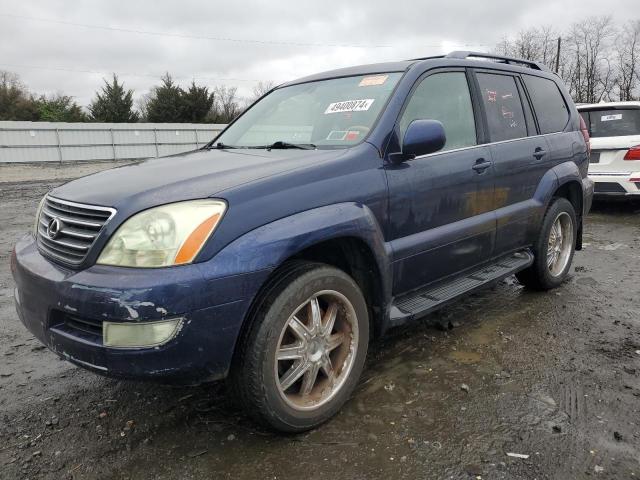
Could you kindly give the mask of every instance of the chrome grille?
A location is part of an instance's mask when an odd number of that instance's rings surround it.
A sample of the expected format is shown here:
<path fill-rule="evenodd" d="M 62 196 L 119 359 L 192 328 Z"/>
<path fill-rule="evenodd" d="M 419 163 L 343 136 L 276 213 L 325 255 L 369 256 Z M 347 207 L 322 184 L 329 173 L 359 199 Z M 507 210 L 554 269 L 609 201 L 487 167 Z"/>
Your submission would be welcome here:
<path fill-rule="evenodd" d="M 38 221 L 38 228 L 37 243 L 42 254 L 54 260 L 67 265 L 77 266 L 85 259 L 98 235 L 106 223 L 115 213 L 114 209 L 106 207 L 80 204 L 47 196 L 44 201 Z M 58 219 L 54 229 L 51 224 L 53 219 Z"/>

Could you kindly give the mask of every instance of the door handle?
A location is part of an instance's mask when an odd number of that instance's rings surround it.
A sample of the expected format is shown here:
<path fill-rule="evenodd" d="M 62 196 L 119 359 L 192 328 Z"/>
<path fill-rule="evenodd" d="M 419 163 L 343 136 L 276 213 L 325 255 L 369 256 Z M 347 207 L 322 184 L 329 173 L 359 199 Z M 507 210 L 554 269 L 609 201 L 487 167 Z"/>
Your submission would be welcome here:
<path fill-rule="evenodd" d="M 539 160 L 546 155 L 547 152 L 541 147 L 537 147 L 534 152 L 533 156 L 538 160 Z"/>
<path fill-rule="evenodd" d="M 491 163 L 493 162 L 485 160 L 484 158 L 479 158 L 481 159 L 476 160 L 475 164 L 472 167 L 473 170 L 480 174 L 482 173 L 493 164 Z"/>

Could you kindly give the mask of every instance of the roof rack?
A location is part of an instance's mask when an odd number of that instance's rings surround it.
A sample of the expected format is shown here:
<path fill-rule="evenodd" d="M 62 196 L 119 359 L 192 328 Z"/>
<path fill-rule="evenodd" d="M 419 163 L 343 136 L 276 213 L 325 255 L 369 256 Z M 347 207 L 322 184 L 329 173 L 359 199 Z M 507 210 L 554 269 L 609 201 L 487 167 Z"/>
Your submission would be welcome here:
<path fill-rule="evenodd" d="M 445 55 L 432 55 L 434 56 L 430 56 L 415 58 L 407 60 L 410 61 L 417 61 L 435 59 L 439 59 L 444 58 L 447 56 Z"/>
<path fill-rule="evenodd" d="M 477 58 L 491 60 L 500 63 L 524 65 L 532 69 L 543 71 L 550 71 L 548 67 L 541 63 L 528 60 L 481 52 L 465 51 L 453 51 L 445 56 L 445 58 L 458 59 Z"/>

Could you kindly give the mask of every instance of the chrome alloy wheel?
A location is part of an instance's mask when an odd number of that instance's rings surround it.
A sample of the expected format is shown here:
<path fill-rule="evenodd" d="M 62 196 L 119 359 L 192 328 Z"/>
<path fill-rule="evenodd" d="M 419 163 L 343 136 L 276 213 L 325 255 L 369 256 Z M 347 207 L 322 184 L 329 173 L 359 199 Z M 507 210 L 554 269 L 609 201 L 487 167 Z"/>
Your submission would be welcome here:
<path fill-rule="evenodd" d="M 547 248 L 547 265 L 552 276 L 556 277 L 562 274 L 570 259 L 573 246 L 573 221 L 567 212 L 560 212 L 552 224 L 549 236 Z"/>
<path fill-rule="evenodd" d="M 276 385 L 283 400 L 291 407 L 297 410 L 314 410 L 330 401 L 339 391 L 344 384 L 353 366 L 358 346 L 358 323 L 354 307 L 346 297 L 340 293 L 332 290 L 325 290 L 316 293 L 298 307 L 288 319 L 280 335 L 275 355 L 275 369 Z"/>

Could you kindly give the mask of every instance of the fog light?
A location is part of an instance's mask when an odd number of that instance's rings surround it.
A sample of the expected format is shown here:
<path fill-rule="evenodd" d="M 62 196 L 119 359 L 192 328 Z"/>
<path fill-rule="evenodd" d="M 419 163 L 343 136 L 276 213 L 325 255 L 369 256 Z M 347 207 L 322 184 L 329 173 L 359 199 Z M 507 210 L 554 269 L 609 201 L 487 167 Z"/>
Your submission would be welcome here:
<path fill-rule="evenodd" d="M 133 348 L 152 347 L 162 345 L 175 337 L 182 325 L 183 318 L 172 319 L 152 322 L 126 323 L 103 322 L 103 344 L 108 347 L 123 348 Z"/>

